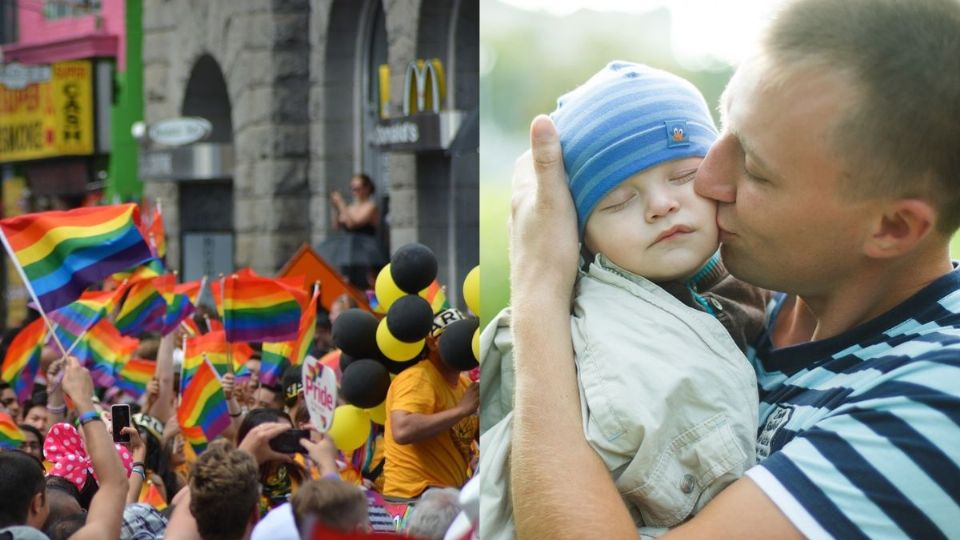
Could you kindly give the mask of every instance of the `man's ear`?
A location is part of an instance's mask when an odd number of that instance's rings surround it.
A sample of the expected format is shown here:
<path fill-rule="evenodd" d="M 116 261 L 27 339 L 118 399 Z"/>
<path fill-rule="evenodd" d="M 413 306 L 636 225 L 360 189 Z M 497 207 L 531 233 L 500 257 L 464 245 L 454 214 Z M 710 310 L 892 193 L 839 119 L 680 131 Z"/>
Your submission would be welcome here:
<path fill-rule="evenodd" d="M 899 256 L 912 250 L 933 232 L 938 214 L 936 209 L 929 202 L 918 199 L 897 199 L 885 205 L 876 220 L 870 235 L 867 239 L 864 248 L 864 252 L 867 256 L 875 258 L 889 258 Z"/>

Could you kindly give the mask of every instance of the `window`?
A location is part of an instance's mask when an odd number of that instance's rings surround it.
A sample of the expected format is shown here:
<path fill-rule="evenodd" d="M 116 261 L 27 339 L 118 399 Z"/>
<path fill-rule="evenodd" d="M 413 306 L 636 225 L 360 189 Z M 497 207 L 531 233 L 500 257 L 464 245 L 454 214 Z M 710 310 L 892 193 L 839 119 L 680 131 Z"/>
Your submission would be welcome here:
<path fill-rule="evenodd" d="M 44 0 L 44 16 L 49 20 L 62 18 L 82 16 L 101 12 L 101 0 Z"/>
<path fill-rule="evenodd" d="M 16 0 L 0 0 L 0 44 L 11 43 L 17 41 L 17 23 Z"/>

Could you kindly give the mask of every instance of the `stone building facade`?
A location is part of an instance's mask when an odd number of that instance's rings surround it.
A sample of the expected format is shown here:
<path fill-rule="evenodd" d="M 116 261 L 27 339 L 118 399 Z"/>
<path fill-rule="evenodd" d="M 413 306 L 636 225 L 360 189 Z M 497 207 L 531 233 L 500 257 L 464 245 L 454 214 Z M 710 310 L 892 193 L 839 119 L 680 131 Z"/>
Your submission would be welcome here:
<path fill-rule="evenodd" d="M 166 119 L 199 116 L 212 122 L 212 133 L 190 152 L 191 172 L 175 172 L 183 153 L 166 157 L 147 147 L 140 166 L 147 196 L 162 199 L 168 238 L 168 264 L 185 272 L 182 279 L 193 279 L 194 259 L 211 256 L 221 268 L 250 266 L 259 272 L 272 275 L 304 242 L 315 246 L 331 233 L 329 194 L 336 189 L 346 194 L 352 174 L 364 171 L 373 177 L 381 210 L 387 210 L 383 242 L 391 250 L 413 240 L 429 245 L 438 256 L 441 281 L 455 300 L 465 274 L 479 262 L 478 177 L 478 0 L 143 0 L 145 121 L 150 125 Z M 419 124 L 419 140 L 395 140 L 382 134 Z M 426 63 L 440 67 L 439 96 L 428 91 L 433 81 L 419 67 Z M 424 86 L 428 111 L 410 110 L 403 102 L 424 101 Z"/>

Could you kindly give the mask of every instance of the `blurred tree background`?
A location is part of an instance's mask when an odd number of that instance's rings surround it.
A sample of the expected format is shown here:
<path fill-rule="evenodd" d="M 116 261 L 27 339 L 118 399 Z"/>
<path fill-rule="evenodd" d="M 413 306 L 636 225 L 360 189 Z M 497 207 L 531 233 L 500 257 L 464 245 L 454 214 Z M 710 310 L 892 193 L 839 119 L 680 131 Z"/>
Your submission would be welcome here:
<path fill-rule="evenodd" d="M 734 0 L 730 2 L 647 0 L 484 0 L 481 5 L 480 43 L 481 157 L 480 174 L 482 295 L 481 316 L 484 325 L 509 302 L 509 290 L 507 244 L 511 173 L 514 161 L 528 146 L 528 125 L 535 115 L 553 111 L 558 97 L 581 84 L 610 61 L 614 59 L 644 63 L 686 77 L 703 92 L 719 126 L 717 110 L 720 95 L 734 69 L 733 65 L 748 53 L 759 29 L 775 10 L 781 0 Z M 954 240 L 952 253 L 960 256 L 960 239 Z"/>

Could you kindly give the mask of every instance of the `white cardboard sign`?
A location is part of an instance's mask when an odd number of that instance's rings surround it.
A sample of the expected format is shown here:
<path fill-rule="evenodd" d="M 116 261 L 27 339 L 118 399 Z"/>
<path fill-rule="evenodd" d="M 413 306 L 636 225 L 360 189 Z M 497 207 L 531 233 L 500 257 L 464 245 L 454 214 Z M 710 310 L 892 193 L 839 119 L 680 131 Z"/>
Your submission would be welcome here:
<path fill-rule="evenodd" d="M 305 402 L 309 412 L 311 423 L 320 431 L 325 433 L 332 423 L 333 417 L 337 402 L 337 387 L 336 376 L 333 369 L 320 363 L 318 359 L 308 354 L 304 361 L 302 372 L 302 379 Z"/>

